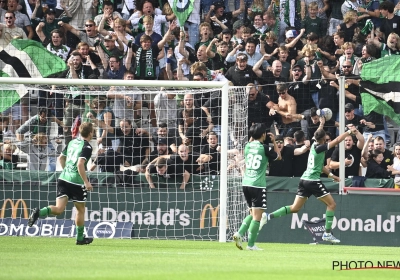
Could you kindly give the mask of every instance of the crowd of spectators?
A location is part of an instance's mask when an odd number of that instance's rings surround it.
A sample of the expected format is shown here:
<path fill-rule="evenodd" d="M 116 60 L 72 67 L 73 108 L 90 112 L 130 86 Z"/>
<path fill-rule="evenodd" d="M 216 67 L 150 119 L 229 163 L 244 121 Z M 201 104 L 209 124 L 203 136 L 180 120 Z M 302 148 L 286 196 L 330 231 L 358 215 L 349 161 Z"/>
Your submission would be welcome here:
<path fill-rule="evenodd" d="M 171 8 L 172 1 L 161 0 L 91 1 L 46 0 L 9 0 L 0 2 L 0 50 L 13 39 L 26 39 L 40 41 L 45 48 L 65 61 L 68 69 L 57 77 L 69 79 L 92 79 L 229 81 L 231 86 L 245 86 L 248 97 L 245 104 L 232 105 L 238 111 L 242 105 L 248 108 L 247 128 L 257 122 L 263 123 L 277 135 L 276 140 L 284 161 L 270 164 L 270 176 L 299 176 L 305 170 L 310 142 L 315 131 L 320 128 L 327 131 L 327 142 L 337 134 L 338 120 L 338 74 L 346 77 L 345 129 L 354 125 L 359 132 L 345 141 L 346 157 L 346 176 L 360 175 L 360 165 L 367 166 L 367 177 L 388 176 L 397 174 L 393 166 L 393 157 L 385 147 L 391 142 L 388 126 L 392 126 L 390 120 L 378 113 L 363 114 L 360 92 L 360 74 L 365 64 L 384 56 L 400 54 L 400 3 L 393 1 L 357 0 L 304 0 L 290 1 L 248 0 L 228 1 L 194 0 L 193 9 L 182 29 L 179 25 Z M 73 139 L 77 116 L 98 126 L 96 142 L 99 152 L 105 154 L 96 158 L 95 164 L 103 171 L 114 170 L 101 167 L 110 156 L 114 165 L 137 166 L 140 171 L 149 162 L 146 174 L 155 173 L 166 178 L 173 174 L 184 174 L 181 188 L 187 183 L 188 174 L 219 174 L 219 157 L 221 142 L 221 97 L 219 92 L 205 92 L 178 96 L 173 91 L 163 90 L 156 94 L 143 92 L 134 88 L 110 87 L 100 96 L 85 95 L 77 88 L 71 88 L 68 94 L 60 94 L 54 85 L 53 91 L 39 91 L 37 103 L 39 109 L 37 115 L 30 116 L 28 108 L 33 101 L 28 97 L 2 113 L 0 122 L 4 135 L 15 134 L 19 144 L 4 143 L 1 161 L 3 168 L 13 168 L 17 159 L 11 156 L 16 147 L 28 153 L 29 170 L 55 170 L 54 159 L 57 148 L 49 139 L 51 121 L 56 121 L 63 146 Z M 235 135 L 236 123 L 232 123 L 229 140 L 229 153 L 233 159 L 231 166 L 240 166 L 243 143 Z M 327 153 L 326 166 L 336 173 L 338 168 L 338 150 Z M 327 121 L 319 113 L 321 108 L 329 108 L 333 113 L 332 119 Z M 148 109 L 148 126 L 143 125 L 143 107 Z M 28 140 L 23 139 L 26 134 L 36 135 Z M 49 161 L 48 167 L 42 164 L 45 159 Z M 46 153 L 45 157 L 38 157 L 37 153 Z M 374 146 L 368 146 L 373 136 Z"/>

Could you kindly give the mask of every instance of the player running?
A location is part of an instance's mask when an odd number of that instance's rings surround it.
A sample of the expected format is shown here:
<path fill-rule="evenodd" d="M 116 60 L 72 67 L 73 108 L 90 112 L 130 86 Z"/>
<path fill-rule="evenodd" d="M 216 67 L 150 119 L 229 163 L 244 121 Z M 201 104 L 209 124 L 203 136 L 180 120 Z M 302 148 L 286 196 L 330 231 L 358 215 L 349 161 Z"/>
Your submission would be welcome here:
<path fill-rule="evenodd" d="M 275 160 L 280 159 L 280 152 L 275 141 L 275 136 L 271 133 L 267 133 L 274 145 L 274 151 L 270 150 L 269 146 L 263 144 L 267 136 L 265 124 L 257 123 L 251 126 L 248 134 L 252 136 L 249 143 L 246 144 L 245 149 L 245 157 L 246 169 L 243 180 L 243 193 L 248 205 L 251 214 L 244 219 L 240 228 L 233 236 L 237 248 L 243 251 L 242 242 L 242 236 L 249 230 L 248 244 L 247 249 L 250 250 L 263 250 L 254 245 L 257 238 L 260 227 L 260 220 L 266 208 L 266 171 L 269 160 Z"/>
<path fill-rule="evenodd" d="M 261 228 L 269 219 L 278 218 L 293 213 L 297 213 L 303 206 L 312 194 L 322 202 L 327 205 L 326 214 L 325 232 L 322 237 L 323 241 L 328 241 L 332 243 L 340 243 L 340 240 L 336 238 L 331 234 L 331 230 L 336 204 L 332 196 L 321 181 L 320 178 L 321 171 L 337 182 L 341 181 L 338 177 L 332 174 L 324 165 L 325 151 L 326 151 L 336 146 L 341 142 L 349 135 L 355 135 L 358 131 L 354 128 L 353 130 L 348 130 L 329 143 L 325 143 L 325 131 L 322 129 L 318 129 L 314 134 L 314 138 L 315 142 L 311 145 L 308 160 L 308 165 L 306 170 L 300 179 L 296 197 L 292 205 L 283 207 L 269 214 L 264 213 L 261 222 Z"/>
<path fill-rule="evenodd" d="M 86 166 L 88 161 L 91 157 L 92 152 L 92 148 L 89 142 L 93 136 L 93 124 L 85 122 L 80 125 L 79 130 L 81 137 L 73 140 L 69 143 L 62 153 L 58 158 L 63 170 L 57 182 L 57 193 L 56 206 L 50 205 L 39 210 L 38 208 L 33 209 L 29 217 L 28 226 L 32 227 L 39 217 L 43 217 L 51 215 L 59 215 L 63 213 L 70 198 L 73 202 L 77 210 L 76 223 L 77 238 L 76 245 L 86 245 L 92 243 L 93 238 L 86 238 L 84 235 L 84 224 L 85 204 L 87 196 L 87 191 L 91 191 L 93 188 L 86 175 Z"/>

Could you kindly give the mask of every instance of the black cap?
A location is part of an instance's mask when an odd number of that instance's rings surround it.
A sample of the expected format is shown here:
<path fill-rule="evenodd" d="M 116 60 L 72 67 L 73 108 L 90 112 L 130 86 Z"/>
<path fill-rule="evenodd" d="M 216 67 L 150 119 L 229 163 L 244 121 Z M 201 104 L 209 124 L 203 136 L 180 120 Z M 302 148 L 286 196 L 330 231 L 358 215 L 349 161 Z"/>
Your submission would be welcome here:
<path fill-rule="evenodd" d="M 215 8 L 216 9 L 221 8 L 221 7 L 225 9 L 225 7 L 223 3 L 219 1 L 214 2 L 213 4 Z"/>
<path fill-rule="evenodd" d="M 50 8 L 46 10 L 45 14 L 56 14 L 55 10 L 51 8 Z"/>
<path fill-rule="evenodd" d="M 159 138 L 158 140 L 158 144 L 161 144 L 168 145 L 168 143 L 167 138 Z"/>
<path fill-rule="evenodd" d="M 348 102 L 345 106 L 345 109 L 350 110 L 354 110 L 354 108 L 353 104 L 349 103 Z"/>
<path fill-rule="evenodd" d="M 221 33 L 224 34 L 232 34 L 231 30 L 230 30 L 226 28 L 227 29 L 223 29 Z"/>
<path fill-rule="evenodd" d="M 296 68 L 297 67 L 301 69 L 303 72 L 303 67 L 300 65 L 296 63 L 296 64 L 293 65 L 292 70 Z"/>

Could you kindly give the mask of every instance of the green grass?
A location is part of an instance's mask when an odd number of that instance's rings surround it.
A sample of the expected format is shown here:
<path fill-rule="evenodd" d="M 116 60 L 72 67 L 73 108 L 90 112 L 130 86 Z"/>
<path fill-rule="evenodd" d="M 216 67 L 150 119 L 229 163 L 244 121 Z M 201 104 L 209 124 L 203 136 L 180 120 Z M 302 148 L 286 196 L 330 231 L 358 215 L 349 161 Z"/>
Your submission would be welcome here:
<path fill-rule="evenodd" d="M 389 260 L 400 261 L 399 249 L 392 247 L 359 247 L 335 245 L 312 245 L 265 243 L 257 244 L 265 251 L 241 251 L 236 248 L 233 243 L 224 243 L 200 241 L 135 240 L 118 240 L 96 239 L 91 245 L 83 246 L 75 246 L 75 240 L 66 238 L 0 237 L 0 279 L 143 279 L 150 280 L 175 279 L 173 280 L 188 279 L 214 280 L 219 279 L 258 279 L 291 279 L 316 279 L 320 280 L 333 279 L 354 279 L 358 280 L 371 279 L 375 280 L 386 279 L 400 279 L 400 270 L 384 269 L 341 271 L 332 270 L 332 260 L 349 261 L 385 261 Z"/>

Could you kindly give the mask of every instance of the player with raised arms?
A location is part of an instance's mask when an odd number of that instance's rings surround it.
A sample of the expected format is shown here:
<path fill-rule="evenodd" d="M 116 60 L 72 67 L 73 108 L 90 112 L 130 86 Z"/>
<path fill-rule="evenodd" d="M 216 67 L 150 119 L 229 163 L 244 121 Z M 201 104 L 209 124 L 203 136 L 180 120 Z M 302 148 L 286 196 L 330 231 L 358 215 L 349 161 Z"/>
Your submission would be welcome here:
<path fill-rule="evenodd" d="M 29 217 L 28 226 L 32 227 L 39 217 L 43 217 L 51 215 L 59 215 L 63 213 L 67 204 L 69 199 L 73 201 L 77 210 L 76 221 L 75 219 L 76 226 L 77 238 L 76 245 L 86 245 L 92 243 L 93 238 L 86 238 L 84 235 L 84 224 L 85 204 L 87 196 L 87 191 L 91 191 L 93 188 L 87 177 L 86 173 L 88 160 L 91 158 L 92 148 L 89 142 L 92 138 L 94 132 L 92 123 L 84 122 L 79 126 L 80 138 L 75 139 L 70 142 L 58 158 L 63 170 L 57 182 L 57 194 L 56 205 L 47 206 L 39 210 L 38 208 L 33 209 Z"/>
<path fill-rule="evenodd" d="M 243 251 L 242 242 L 242 237 L 248 230 L 249 232 L 247 250 L 263 250 L 254 245 L 257 238 L 260 227 L 260 221 L 266 208 L 266 171 L 269 160 L 275 160 L 280 159 L 280 152 L 275 141 L 275 136 L 271 133 L 267 133 L 274 145 L 274 150 L 270 150 L 268 145 L 263 144 L 267 137 L 266 126 L 260 123 L 252 124 L 248 134 L 251 136 L 249 143 L 246 144 L 244 154 L 245 158 L 246 168 L 242 184 L 243 188 L 243 193 L 249 208 L 250 208 L 250 214 L 244 219 L 240 228 L 233 236 L 237 248 Z"/>
<path fill-rule="evenodd" d="M 325 152 L 330 149 L 336 146 L 341 142 L 349 135 L 355 135 L 358 131 L 354 128 L 353 130 L 349 130 L 328 143 L 325 143 L 325 131 L 322 129 L 318 129 L 314 134 L 313 140 L 314 141 L 310 148 L 307 168 L 300 179 L 299 185 L 297 191 L 296 197 L 292 205 L 283 207 L 269 214 L 264 213 L 261 222 L 261 227 L 271 219 L 281 217 L 293 213 L 297 213 L 303 206 L 311 195 L 313 195 L 327 206 L 326 213 L 325 231 L 322 237 L 323 241 L 328 241 L 332 243 L 338 243 L 341 241 L 332 235 L 331 230 L 336 204 L 332 196 L 321 181 L 320 178 L 321 172 L 327 174 L 329 178 L 333 178 L 336 183 L 340 181 L 339 177 L 332 174 L 324 165 Z"/>

